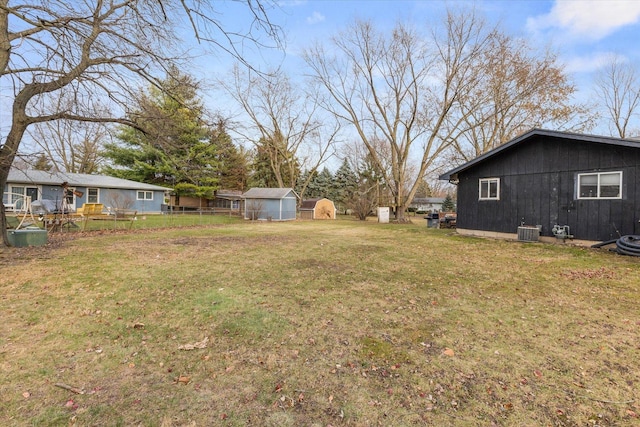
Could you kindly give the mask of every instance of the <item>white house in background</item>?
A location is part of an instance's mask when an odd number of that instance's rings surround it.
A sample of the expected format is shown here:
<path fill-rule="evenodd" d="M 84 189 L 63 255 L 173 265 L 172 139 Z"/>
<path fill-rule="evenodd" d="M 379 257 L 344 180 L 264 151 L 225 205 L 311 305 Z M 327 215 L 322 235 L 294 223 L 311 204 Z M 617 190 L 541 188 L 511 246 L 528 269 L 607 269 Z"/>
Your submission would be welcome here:
<path fill-rule="evenodd" d="M 429 198 L 414 198 L 412 202 L 409 207 L 414 209 L 417 212 L 423 213 L 434 212 L 438 212 L 442 210 L 442 206 L 444 202 L 445 198 L 438 198 L 433 197 Z"/>

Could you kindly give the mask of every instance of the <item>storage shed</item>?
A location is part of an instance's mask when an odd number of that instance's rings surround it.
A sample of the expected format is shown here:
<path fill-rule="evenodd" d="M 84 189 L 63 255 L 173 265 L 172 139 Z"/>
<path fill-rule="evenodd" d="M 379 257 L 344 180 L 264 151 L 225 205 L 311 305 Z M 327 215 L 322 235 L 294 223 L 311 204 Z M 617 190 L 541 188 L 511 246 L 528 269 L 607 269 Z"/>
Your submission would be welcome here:
<path fill-rule="evenodd" d="M 317 219 L 336 219 L 336 209 L 333 201 L 326 198 L 315 198 L 313 199 L 307 199 L 302 202 L 300 208 L 300 215 L 301 219 L 308 219 L 312 220 Z"/>
<path fill-rule="evenodd" d="M 290 188 L 253 188 L 242 194 L 245 201 L 245 211 L 244 218 L 254 220 L 263 220 L 284 221 L 296 219 L 296 210 L 298 197 L 294 190 Z"/>

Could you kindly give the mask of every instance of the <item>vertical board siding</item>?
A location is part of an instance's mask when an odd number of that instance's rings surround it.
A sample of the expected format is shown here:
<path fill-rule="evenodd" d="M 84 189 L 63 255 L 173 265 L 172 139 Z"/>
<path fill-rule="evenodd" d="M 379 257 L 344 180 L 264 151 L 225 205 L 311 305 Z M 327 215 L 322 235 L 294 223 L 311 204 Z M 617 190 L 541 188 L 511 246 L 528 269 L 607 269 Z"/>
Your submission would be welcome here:
<path fill-rule="evenodd" d="M 519 224 L 542 225 L 542 235 L 552 236 L 551 229 L 555 224 L 569 226 L 572 234 L 578 239 L 600 241 L 613 239 L 620 235 L 640 233 L 640 188 L 638 184 L 640 164 L 640 148 L 609 145 L 536 135 L 529 139 L 458 173 L 458 224 L 459 228 L 515 233 Z M 623 171 L 623 200 L 577 200 L 577 176 L 579 172 Z M 479 201 L 478 184 L 480 178 L 500 178 L 500 201 Z"/>

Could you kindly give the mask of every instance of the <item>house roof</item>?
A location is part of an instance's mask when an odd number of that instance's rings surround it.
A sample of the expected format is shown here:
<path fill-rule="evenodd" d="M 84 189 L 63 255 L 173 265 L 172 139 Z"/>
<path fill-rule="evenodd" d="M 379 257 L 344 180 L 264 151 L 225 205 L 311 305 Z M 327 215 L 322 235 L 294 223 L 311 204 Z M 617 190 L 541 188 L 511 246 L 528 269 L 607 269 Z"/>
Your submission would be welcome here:
<path fill-rule="evenodd" d="M 294 190 L 290 188 L 252 188 L 243 194 L 243 198 L 258 199 L 282 199 L 286 197 L 291 193 L 297 198 L 298 197 Z"/>
<path fill-rule="evenodd" d="M 430 198 L 414 198 L 412 204 L 416 204 L 425 203 L 423 204 L 429 203 L 434 204 L 443 203 L 445 199 L 443 198 L 437 198 L 434 197 Z"/>
<path fill-rule="evenodd" d="M 537 136 L 544 136 L 591 143 L 630 147 L 640 148 L 640 141 L 631 139 L 623 139 L 611 137 L 581 134 L 559 131 L 555 131 L 540 129 L 532 129 L 532 130 L 515 138 L 504 144 L 479 156 L 474 159 L 455 168 L 439 176 L 439 180 L 451 180 L 457 178 L 457 174 L 474 166 L 498 154 L 515 146 L 526 142 Z"/>
<path fill-rule="evenodd" d="M 322 200 L 331 200 L 324 198 L 312 198 L 310 199 L 306 199 L 301 202 L 300 206 L 300 210 L 311 210 L 315 209 L 317 203 Z"/>
<path fill-rule="evenodd" d="M 170 188 L 113 177 L 101 175 L 82 174 L 61 172 L 53 172 L 37 170 L 25 170 L 12 168 L 9 173 L 7 183 L 18 183 L 38 185 L 60 185 L 65 182 L 70 186 L 122 189 L 147 190 L 152 190 L 159 191 L 170 190 Z"/>
<path fill-rule="evenodd" d="M 215 197 L 220 199 L 235 200 L 241 200 L 243 197 L 242 192 L 238 190 L 218 190 L 215 195 Z"/>

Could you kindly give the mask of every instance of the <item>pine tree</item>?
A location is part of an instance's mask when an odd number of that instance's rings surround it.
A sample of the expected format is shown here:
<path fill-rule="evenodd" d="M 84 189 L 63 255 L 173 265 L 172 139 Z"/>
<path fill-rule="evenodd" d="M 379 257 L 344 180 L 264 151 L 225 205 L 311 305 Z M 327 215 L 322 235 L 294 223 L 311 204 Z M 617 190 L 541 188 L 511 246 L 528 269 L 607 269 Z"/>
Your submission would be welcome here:
<path fill-rule="evenodd" d="M 348 160 L 345 158 L 335 174 L 334 181 L 334 200 L 339 210 L 346 210 L 349 206 L 349 204 L 352 200 L 358 188 L 358 177 L 352 169 Z"/>
<path fill-rule="evenodd" d="M 44 154 L 40 154 L 33 165 L 33 168 L 36 170 L 46 171 L 50 171 L 54 168 L 48 157 Z"/>
<path fill-rule="evenodd" d="M 423 179 L 418 184 L 418 186 L 414 197 L 417 198 L 426 198 L 431 196 L 432 192 L 430 187 L 428 183 Z"/>
<path fill-rule="evenodd" d="M 272 138 L 261 138 L 256 147 L 256 153 L 253 165 L 252 186 L 271 188 L 288 187 L 295 188 L 300 175 L 300 168 L 299 163 L 292 152 L 288 151 L 282 137 L 276 135 Z"/>
<path fill-rule="evenodd" d="M 213 132 L 212 138 L 218 148 L 216 156 L 219 168 L 217 172 L 218 180 L 218 185 L 220 189 L 245 191 L 248 185 L 250 164 L 248 153 L 240 147 L 236 146 L 227 132 L 223 121 L 220 121 Z"/>
<path fill-rule="evenodd" d="M 312 198 L 314 193 L 313 189 L 315 184 L 313 179 L 309 180 L 303 194 L 303 188 L 302 188 L 307 181 L 311 172 L 306 168 L 300 175 L 298 180 L 297 180 L 295 189 L 296 193 L 305 199 Z"/>
<path fill-rule="evenodd" d="M 162 82 L 164 90 L 152 87 L 139 98 L 137 110 L 130 114 L 130 119 L 134 121 L 139 129 L 128 127 L 121 127 L 117 136 L 118 142 L 105 145 L 105 156 L 112 164 L 103 170 L 107 174 L 127 179 L 172 187 L 178 195 L 187 195 L 201 197 L 212 197 L 218 185 L 218 148 L 216 139 L 219 135 L 212 131 L 204 122 L 205 111 L 197 92 L 198 84 L 190 77 L 172 69 L 167 78 Z"/>
<path fill-rule="evenodd" d="M 442 211 L 447 212 L 454 212 L 456 208 L 455 209 L 455 204 L 452 197 L 450 193 L 447 193 L 442 205 Z"/>
<path fill-rule="evenodd" d="M 333 199 L 333 174 L 329 171 L 327 167 L 324 167 L 321 172 L 317 174 L 315 182 L 317 187 L 315 197 L 320 198 L 324 198 Z"/>

